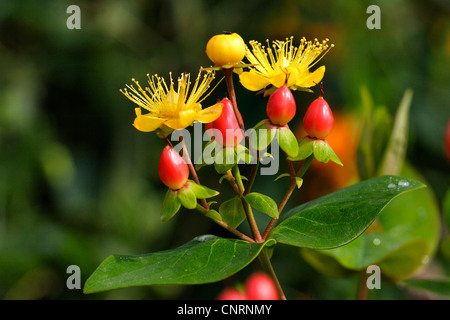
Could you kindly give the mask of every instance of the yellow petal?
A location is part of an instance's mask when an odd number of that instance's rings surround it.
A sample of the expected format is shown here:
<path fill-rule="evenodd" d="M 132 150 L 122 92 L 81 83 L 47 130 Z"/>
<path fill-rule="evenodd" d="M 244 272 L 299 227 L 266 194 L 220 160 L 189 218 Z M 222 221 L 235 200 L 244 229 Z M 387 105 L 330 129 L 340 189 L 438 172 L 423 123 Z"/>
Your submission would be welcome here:
<path fill-rule="evenodd" d="M 278 88 L 283 86 L 286 82 L 286 75 L 283 73 L 281 73 L 275 76 L 270 78 L 269 80 L 272 85 Z"/>
<path fill-rule="evenodd" d="M 293 66 L 289 66 L 287 69 L 288 75 L 287 86 L 290 87 L 295 86 L 298 79 L 300 79 L 299 75 L 300 73 L 300 72 L 299 68 Z"/>
<path fill-rule="evenodd" d="M 165 124 L 166 125 L 171 128 L 176 130 L 179 129 L 183 129 L 191 125 L 194 121 L 197 112 L 193 110 L 184 110 L 180 112 L 179 113 L 177 118 L 172 118 L 166 121 Z"/>
<path fill-rule="evenodd" d="M 271 83 L 267 78 L 260 75 L 254 70 L 250 70 L 249 72 L 244 72 L 239 75 L 241 84 L 247 89 L 251 91 L 258 91 L 264 88 L 270 84 L 272 84 Z"/>
<path fill-rule="evenodd" d="M 307 88 L 314 86 L 320 82 L 323 78 L 325 71 L 325 66 L 322 66 L 318 68 L 318 69 L 311 73 L 312 72 L 304 72 L 299 75 L 297 80 L 295 84 L 297 85 L 295 86 Z"/>
<path fill-rule="evenodd" d="M 137 116 L 134 121 L 133 126 L 140 131 L 145 132 L 149 132 L 153 131 L 157 129 L 163 124 L 164 120 L 160 118 L 153 117 L 148 115 L 141 115 L 141 112 L 136 111 Z"/>
<path fill-rule="evenodd" d="M 195 120 L 199 121 L 203 123 L 208 123 L 212 122 L 218 118 L 219 118 L 222 112 L 223 105 L 222 103 L 218 103 L 214 105 L 207 108 L 203 109 L 196 114 Z"/>

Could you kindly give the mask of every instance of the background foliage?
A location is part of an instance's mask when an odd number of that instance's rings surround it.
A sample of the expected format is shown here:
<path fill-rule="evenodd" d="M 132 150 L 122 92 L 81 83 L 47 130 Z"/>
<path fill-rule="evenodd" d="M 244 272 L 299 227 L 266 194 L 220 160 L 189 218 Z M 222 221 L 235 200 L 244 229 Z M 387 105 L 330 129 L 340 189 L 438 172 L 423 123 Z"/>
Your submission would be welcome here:
<path fill-rule="evenodd" d="M 165 76 L 187 72 L 196 74 L 199 67 L 211 65 L 204 52 L 208 38 L 225 30 L 237 32 L 246 40 L 282 39 L 289 36 L 328 39 L 336 45 L 322 61 L 327 67 L 324 81 L 326 98 L 337 115 L 359 114 L 363 104 L 362 92 L 367 89 L 374 104 L 384 106 L 387 113 L 393 116 L 406 88 L 413 89 L 407 159 L 421 174 L 434 195 L 443 219 L 441 236 L 444 245 L 450 216 L 448 203 L 449 167 L 443 148 L 444 129 L 450 114 L 449 100 L 450 34 L 449 4 L 445 1 L 365 1 L 227 0 L 79 1 L 71 2 L 59 1 L 3 0 L 0 7 L 0 297 L 7 299 L 138 299 L 212 298 L 228 283 L 241 281 L 256 265 L 242 271 L 226 282 L 195 286 L 160 286 L 124 289 L 90 295 L 66 288 L 66 267 L 74 264 L 81 267 L 82 283 L 109 254 L 138 254 L 174 248 L 201 234 L 210 233 L 225 237 L 229 235 L 197 214 L 185 212 L 166 224 L 160 221 L 159 214 L 165 189 L 159 180 L 156 168 L 163 143 L 152 134 L 144 134 L 131 127 L 135 107 L 118 92 L 132 77 L 144 81 L 147 73 Z M 309 265 L 296 249 L 281 246 L 272 260 L 289 298 L 354 299 L 356 278 L 335 280 L 324 276 Z M 290 205 L 294 205 L 340 186 L 356 175 L 351 164 L 356 156 L 350 142 L 338 155 L 349 171 L 335 172 L 316 188 L 319 175 L 311 172 L 304 178 L 310 182 L 308 194 L 291 199 Z M 240 110 L 247 125 L 252 126 L 264 117 L 266 100 L 236 85 Z M 450 250 L 442 244 L 423 273 L 439 276 L 449 274 Z M 384 299 L 426 297 L 386 282 L 374 296 Z M 272 184 L 273 177 L 262 177 L 255 187 L 279 201 L 283 179 Z M 381 9 L 381 30 L 369 30 L 366 26 L 366 7 L 376 3 Z M 66 7 L 76 3 L 81 9 L 81 30 L 68 30 Z M 299 123 L 307 107 L 317 94 L 296 93 L 298 111 L 293 123 Z M 216 180 L 205 167 L 199 173 L 200 181 L 214 186 Z M 220 85 L 204 104 L 213 103 L 225 94 L 225 87 Z M 336 140 L 352 141 L 355 136 L 344 131 Z M 361 120 L 357 115 L 347 128 Z M 223 198 L 232 193 L 223 187 Z"/>

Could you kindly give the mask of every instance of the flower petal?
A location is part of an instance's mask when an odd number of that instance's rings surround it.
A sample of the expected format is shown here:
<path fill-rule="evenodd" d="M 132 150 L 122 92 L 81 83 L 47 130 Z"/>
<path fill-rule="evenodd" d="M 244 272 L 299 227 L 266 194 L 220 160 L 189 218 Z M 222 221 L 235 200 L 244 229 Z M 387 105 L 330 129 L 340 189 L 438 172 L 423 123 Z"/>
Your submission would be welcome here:
<path fill-rule="evenodd" d="M 217 103 L 217 104 L 201 110 L 196 114 L 195 120 L 199 121 L 203 123 L 208 123 L 212 122 L 218 118 L 219 118 L 222 112 L 223 104 L 221 103 Z"/>
<path fill-rule="evenodd" d="M 312 87 L 319 83 L 323 78 L 325 71 L 325 66 L 321 66 L 313 72 L 312 73 L 307 71 L 300 74 L 296 80 L 295 86 L 307 88 Z"/>
<path fill-rule="evenodd" d="M 195 117 L 197 113 L 196 111 L 189 109 L 191 110 L 184 110 L 180 112 L 179 113 L 177 118 L 171 118 L 165 122 L 165 126 L 166 125 L 171 128 L 176 130 L 181 129 L 183 129 L 191 125 L 194 121 Z"/>
<path fill-rule="evenodd" d="M 163 124 L 164 120 L 164 119 L 159 118 L 150 116 L 151 115 L 142 115 L 141 112 L 140 108 L 136 108 L 136 115 L 137 115 L 134 121 L 133 126 L 140 131 L 145 132 L 149 132 L 153 131 L 157 129 Z"/>
<path fill-rule="evenodd" d="M 251 91 L 258 91 L 264 88 L 270 84 L 272 83 L 265 77 L 258 74 L 255 70 L 251 70 L 247 72 L 243 72 L 239 75 L 241 84 L 247 89 Z"/>
<path fill-rule="evenodd" d="M 274 86 L 278 88 L 282 87 L 286 82 L 286 75 L 285 73 L 281 73 L 269 78 L 270 83 Z"/>

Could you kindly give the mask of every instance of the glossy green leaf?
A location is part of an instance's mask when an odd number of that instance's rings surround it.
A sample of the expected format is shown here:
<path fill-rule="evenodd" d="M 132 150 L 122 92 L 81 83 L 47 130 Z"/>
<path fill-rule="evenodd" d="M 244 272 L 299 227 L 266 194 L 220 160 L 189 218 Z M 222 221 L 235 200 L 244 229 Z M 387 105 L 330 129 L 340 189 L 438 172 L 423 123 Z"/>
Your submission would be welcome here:
<path fill-rule="evenodd" d="M 253 261 L 264 247 L 273 243 L 275 241 L 269 241 L 262 243 L 251 243 L 241 240 L 220 238 L 212 235 L 204 235 L 195 238 L 187 243 L 174 249 L 142 255 L 113 255 L 104 260 L 86 282 L 84 288 L 84 293 L 90 293 L 135 286 L 146 286 L 158 284 L 202 284 L 220 281 L 236 273 Z"/>
<path fill-rule="evenodd" d="M 219 208 L 219 212 L 223 220 L 229 225 L 234 228 L 236 228 L 243 222 L 246 217 L 243 207 L 241 199 L 237 197 L 235 197 L 222 203 Z"/>
<path fill-rule="evenodd" d="M 167 221 L 173 217 L 179 210 L 181 206 L 181 204 L 178 198 L 177 192 L 170 189 L 168 189 L 165 195 L 162 206 L 161 215 L 161 220 L 163 221 Z"/>
<path fill-rule="evenodd" d="M 405 279 L 424 266 L 431 260 L 439 241 L 440 228 L 439 217 L 439 208 L 430 188 L 423 188 L 403 194 L 392 200 L 383 210 L 373 225 L 357 239 L 343 246 L 334 249 L 317 251 L 317 254 L 327 255 L 333 258 L 342 266 L 348 269 L 357 271 L 362 270 L 373 264 L 379 265 L 383 275 L 394 281 Z M 405 177 L 422 180 L 412 169 L 406 166 L 401 173 Z"/>
<path fill-rule="evenodd" d="M 254 208 L 268 215 L 273 218 L 277 219 L 278 217 L 278 208 L 276 202 L 271 198 L 270 197 L 260 193 L 259 193 L 254 192 L 250 193 L 245 196 L 245 200 Z"/>
<path fill-rule="evenodd" d="M 295 246 L 319 249 L 326 249 L 341 246 L 357 238 L 374 220 L 390 201 L 402 193 L 424 187 L 422 183 L 413 180 L 395 176 L 384 176 L 370 179 L 332 193 L 294 208 L 286 213 L 286 218 L 274 228 L 269 237 L 279 242 Z"/>

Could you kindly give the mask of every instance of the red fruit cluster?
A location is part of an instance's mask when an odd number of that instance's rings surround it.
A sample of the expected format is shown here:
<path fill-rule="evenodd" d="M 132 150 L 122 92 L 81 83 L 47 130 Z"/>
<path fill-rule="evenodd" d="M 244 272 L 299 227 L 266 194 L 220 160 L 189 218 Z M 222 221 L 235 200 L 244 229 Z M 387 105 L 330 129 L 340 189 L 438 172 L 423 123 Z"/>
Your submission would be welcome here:
<path fill-rule="evenodd" d="M 230 287 L 225 289 L 218 295 L 217 300 L 279 300 L 280 298 L 278 291 L 275 284 L 270 276 L 263 272 L 256 272 L 249 276 L 246 280 L 244 284 L 244 290 L 242 291 L 236 288 Z"/>
<path fill-rule="evenodd" d="M 175 151 L 172 147 L 167 145 L 163 150 L 160 158 L 159 167 L 159 175 L 162 182 L 168 187 L 173 190 L 177 190 L 183 187 L 186 183 L 188 179 L 189 175 L 189 170 L 188 166 L 184 160 L 177 151 Z"/>
<path fill-rule="evenodd" d="M 324 139 L 330 134 L 334 126 L 334 118 L 331 110 L 327 102 L 323 97 L 323 92 L 321 87 L 321 95 L 315 100 L 311 103 L 307 110 L 303 119 L 303 126 L 308 135 L 313 138 Z"/>
<path fill-rule="evenodd" d="M 283 126 L 292 120 L 296 113 L 296 103 L 293 95 L 290 89 L 285 85 L 284 85 L 272 93 L 267 104 L 266 111 L 270 121 L 273 125 Z"/>
<path fill-rule="evenodd" d="M 221 116 L 217 119 L 211 123 L 207 123 L 204 130 L 215 129 L 212 134 L 217 142 L 226 147 L 234 147 L 241 142 L 244 136 L 237 119 L 234 110 L 232 103 L 228 98 L 225 98 L 220 101 L 223 105 Z M 238 115 L 243 124 L 242 117 L 240 113 Z"/>

